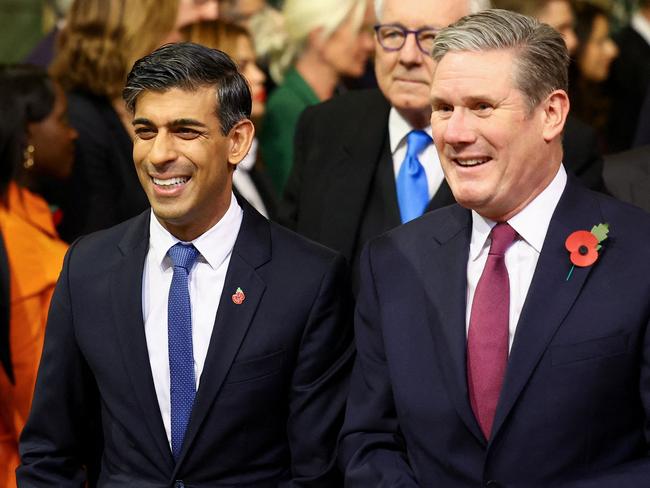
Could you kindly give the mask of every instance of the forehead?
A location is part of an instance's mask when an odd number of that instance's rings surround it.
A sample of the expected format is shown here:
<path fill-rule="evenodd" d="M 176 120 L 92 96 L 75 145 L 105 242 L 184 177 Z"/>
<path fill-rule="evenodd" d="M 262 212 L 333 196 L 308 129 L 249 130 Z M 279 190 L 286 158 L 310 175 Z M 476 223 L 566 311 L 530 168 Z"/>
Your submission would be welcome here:
<path fill-rule="evenodd" d="M 440 60 L 435 69 L 432 82 L 431 93 L 432 99 L 447 99 L 457 97 L 471 97 L 500 98 L 507 95 L 515 88 L 513 80 L 514 68 L 514 53 L 509 50 L 490 50 L 481 52 L 465 51 L 453 51 L 448 53 Z"/>
<path fill-rule="evenodd" d="M 147 118 L 157 123 L 164 123 L 169 120 L 190 118 L 207 121 L 211 118 L 216 119 L 217 96 L 215 87 L 204 86 L 193 90 L 188 90 L 180 88 L 172 88 L 162 91 L 145 90 L 138 96 L 135 107 L 135 116 Z"/>
<path fill-rule="evenodd" d="M 466 0 L 384 0 L 384 3 L 380 19 L 381 23 L 399 23 L 410 28 L 417 28 L 427 26 L 442 28 L 456 21 L 463 16 L 469 14 L 469 2 Z"/>

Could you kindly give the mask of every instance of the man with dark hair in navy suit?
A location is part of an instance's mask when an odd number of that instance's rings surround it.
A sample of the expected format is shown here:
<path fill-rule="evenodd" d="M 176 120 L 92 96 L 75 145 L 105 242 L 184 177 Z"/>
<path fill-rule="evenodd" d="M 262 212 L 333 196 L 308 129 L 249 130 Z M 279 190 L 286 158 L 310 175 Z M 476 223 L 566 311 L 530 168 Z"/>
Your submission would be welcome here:
<path fill-rule="evenodd" d="M 19 487 L 80 487 L 88 476 L 86 468 L 97 469 L 97 486 L 178 487 L 246 486 L 251 487 L 305 486 L 340 487 L 335 460 L 335 447 L 347 391 L 347 377 L 353 354 L 343 258 L 270 222 L 232 194 L 232 172 L 249 150 L 254 131 L 250 117 L 251 97 L 247 83 L 232 60 L 223 53 L 190 43 L 169 44 L 136 62 L 126 82 L 124 97 L 133 114 L 135 167 L 152 209 L 116 227 L 83 237 L 70 247 L 54 294 L 32 410 L 20 443 L 22 464 L 17 473 Z M 90 431 L 100 417 L 99 432 Z M 94 456 L 99 446 L 101 460 Z"/>
<path fill-rule="evenodd" d="M 432 133 L 447 180 L 459 204 L 432 212 L 370 242 L 361 260 L 361 284 L 355 324 L 357 351 L 339 454 L 348 487 L 390 486 L 409 487 L 647 487 L 650 473 L 648 414 L 650 410 L 650 217 L 640 210 L 580 186 L 563 168 L 561 138 L 569 106 L 567 94 L 567 49 L 559 33 L 531 18 L 504 10 L 489 10 L 466 17 L 438 34 L 433 42 Z"/>

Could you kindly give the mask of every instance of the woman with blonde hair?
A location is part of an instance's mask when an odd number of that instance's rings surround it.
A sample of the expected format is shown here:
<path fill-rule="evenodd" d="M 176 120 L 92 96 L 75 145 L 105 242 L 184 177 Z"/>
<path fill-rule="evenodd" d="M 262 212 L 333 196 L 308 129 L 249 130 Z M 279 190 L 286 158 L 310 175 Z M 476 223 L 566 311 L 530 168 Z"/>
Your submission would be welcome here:
<path fill-rule="evenodd" d="M 365 0 L 286 0 L 282 9 L 285 39 L 270 54 L 270 69 L 272 77 L 280 85 L 270 96 L 260 135 L 260 145 L 262 156 L 278 192 L 282 191 L 292 165 L 293 157 L 293 135 L 299 115 L 306 107 L 331 98 L 342 77 L 358 77 L 363 74 L 367 60 L 374 47 L 371 27 L 374 19 L 372 5 Z"/>
<path fill-rule="evenodd" d="M 251 119 L 257 127 L 259 123 L 265 111 L 266 93 L 265 86 L 266 76 L 256 63 L 256 58 L 252 37 L 248 30 L 243 26 L 219 20 L 197 22 L 181 29 L 181 36 L 183 40 L 199 44 L 225 52 L 237 63 L 241 72 L 247 80 L 250 86 L 252 101 Z M 277 204 L 277 196 L 271 182 L 265 172 L 260 168 L 256 166 L 258 147 L 258 142 L 256 137 L 248 154 L 244 160 L 238 164 L 233 176 L 233 183 L 236 191 L 266 217 L 274 217 Z"/>
<path fill-rule="evenodd" d="M 58 40 L 56 54 L 50 69 L 52 75 L 68 93 L 70 121 L 79 133 L 74 170 L 66 196 L 62 203 L 63 219 L 60 229 L 63 238 L 70 241 L 80 235 L 111 226 L 129 218 L 148 208 L 146 196 L 139 183 L 132 161 L 131 121 L 121 98 L 121 91 L 128 72 L 135 61 L 169 40 L 174 40 L 173 35 L 178 12 L 178 0 L 167 1 L 151 0 L 75 0 L 68 13 L 65 26 Z"/>

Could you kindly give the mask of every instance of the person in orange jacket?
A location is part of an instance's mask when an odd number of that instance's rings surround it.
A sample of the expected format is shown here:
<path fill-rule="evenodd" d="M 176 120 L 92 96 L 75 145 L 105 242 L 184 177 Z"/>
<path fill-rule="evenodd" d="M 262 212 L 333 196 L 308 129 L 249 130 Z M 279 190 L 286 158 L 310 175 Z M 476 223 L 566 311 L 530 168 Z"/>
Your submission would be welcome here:
<path fill-rule="evenodd" d="M 26 65 L 0 67 L 0 144 L 0 231 L 3 237 L 9 271 L 9 329 L 0 343 L 5 361 L 0 369 L 0 487 L 16 486 L 15 469 L 19 464 L 18 439 L 29 412 L 44 336 L 48 307 L 67 247 L 57 236 L 51 210 L 41 193 L 48 179 L 62 180 L 68 177 L 73 163 L 76 131 L 68 125 L 66 117 L 67 104 L 63 90 L 53 82 L 43 70 Z"/>

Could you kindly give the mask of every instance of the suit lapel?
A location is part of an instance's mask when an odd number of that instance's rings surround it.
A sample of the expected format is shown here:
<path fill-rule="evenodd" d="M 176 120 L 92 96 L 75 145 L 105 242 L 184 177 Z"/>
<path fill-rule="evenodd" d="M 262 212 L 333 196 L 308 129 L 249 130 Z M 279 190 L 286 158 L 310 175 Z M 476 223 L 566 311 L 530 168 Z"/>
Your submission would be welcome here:
<path fill-rule="evenodd" d="M 219 306 L 193 409 L 180 456 L 176 465 L 175 476 L 189 450 L 222 386 L 229 370 L 245 337 L 263 294 L 266 286 L 255 270 L 271 259 L 270 224 L 260 215 L 241 199 L 238 201 L 245 211 L 240 231 L 235 244 L 226 276 L 223 291 L 219 301 Z M 239 305 L 234 303 L 232 296 L 239 287 L 245 292 L 245 300 Z"/>
<path fill-rule="evenodd" d="M 133 390 L 143 413 L 142 417 L 159 451 L 160 459 L 164 460 L 169 469 L 174 465 L 156 395 L 148 354 L 142 310 L 142 279 L 145 260 L 148 251 L 149 235 L 149 222 L 150 212 L 146 211 L 133 222 L 119 245 L 123 258 L 119 265 L 111 273 L 111 301 L 113 308 L 114 322 L 123 358 Z"/>
<path fill-rule="evenodd" d="M 471 233 L 471 213 L 456 205 L 442 225 L 435 230 L 434 240 L 439 244 L 434 251 L 422 253 L 424 261 L 423 266 L 427 291 L 427 302 L 434 305 L 428 309 L 428 319 L 434 340 L 439 366 L 442 371 L 447 390 L 460 417 L 479 442 L 486 444 L 485 439 L 475 418 L 468 399 L 466 373 L 466 333 L 465 320 L 466 310 L 467 264 Z M 426 276 L 436 277 L 427 280 Z"/>
<path fill-rule="evenodd" d="M 323 207 L 323 225 L 334 228 L 324 233 L 329 237 L 323 240 L 323 244 L 338 250 L 350 258 L 354 249 L 360 223 L 377 166 L 383 163 L 382 151 L 388 136 L 388 115 L 391 105 L 378 93 L 377 98 L 372 100 L 364 113 L 359 116 L 360 124 L 357 130 L 347 135 L 342 144 L 337 162 L 329 173 L 329 178 L 332 184 L 327 186 L 332 190 L 327 196 L 328 204 Z"/>
<path fill-rule="evenodd" d="M 589 230 L 603 219 L 597 201 L 583 188 L 570 178 L 551 220 L 543 246 L 518 324 L 509 359 L 504 385 L 495 416 L 492 439 L 497 435 L 557 330 L 561 325 L 580 293 L 593 267 L 575 268 L 569 280 L 566 279 L 571 267 L 569 256 L 564 244 L 567 237 L 576 230 Z M 606 245 L 601 253 L 606 252 Z"/>

